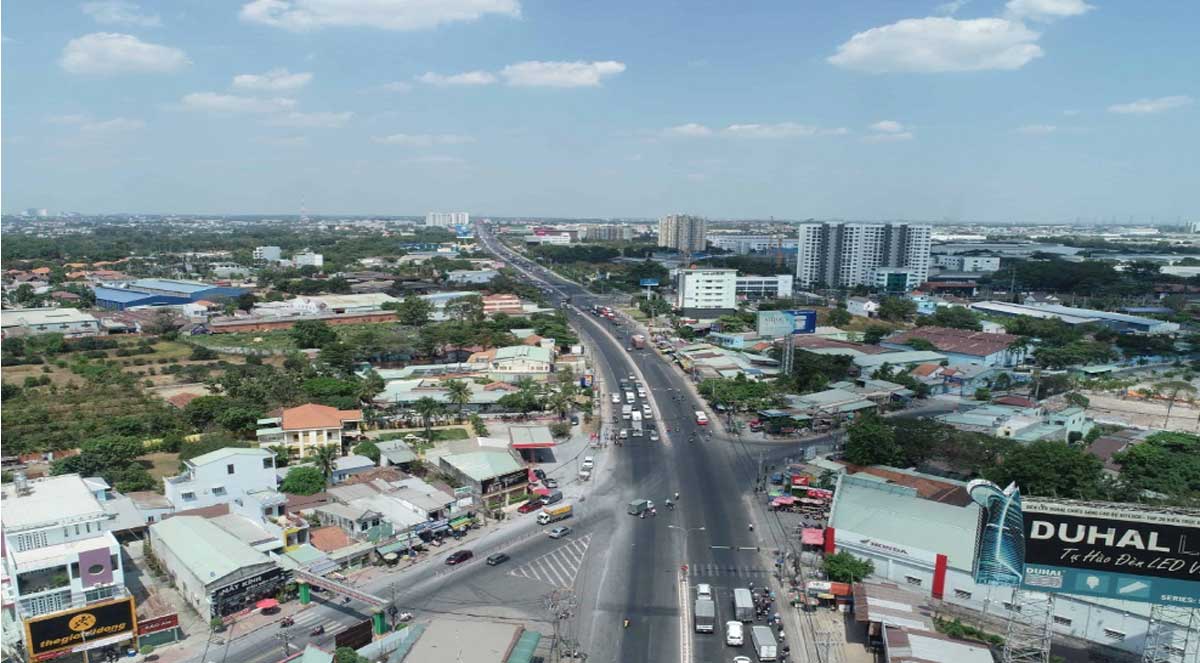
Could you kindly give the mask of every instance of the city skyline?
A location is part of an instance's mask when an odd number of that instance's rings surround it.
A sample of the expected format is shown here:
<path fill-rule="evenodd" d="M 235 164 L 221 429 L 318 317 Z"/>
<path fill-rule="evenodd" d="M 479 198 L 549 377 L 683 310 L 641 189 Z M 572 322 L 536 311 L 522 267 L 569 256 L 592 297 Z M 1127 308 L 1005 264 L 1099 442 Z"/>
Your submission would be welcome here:
<path fill-rule="evenodd" d="M 451 208 L 499 216 L 655 218 L 676 209 L 704 217 L 1003 222 L 1068 222 L 1078 217 L 1175 223 L 1195 209 L 1197 169 L 1181 146 L 1199 138 L 1190 67 L 1200 53 L 1188 36 L 1197 8 L 1138 8 L 1077 0 L 1025 0 L 892 6 L 731 8 L 628 4 L 582 7 L 502 0 L 442 3 L 420 10 L 404 3 L 349 3 L 340 12 L 302 1 L 165 4 L 108 0 L 40 7 L 5 7 L 4 212 L 34 207 L 95 213 L 412 214 Z"/>

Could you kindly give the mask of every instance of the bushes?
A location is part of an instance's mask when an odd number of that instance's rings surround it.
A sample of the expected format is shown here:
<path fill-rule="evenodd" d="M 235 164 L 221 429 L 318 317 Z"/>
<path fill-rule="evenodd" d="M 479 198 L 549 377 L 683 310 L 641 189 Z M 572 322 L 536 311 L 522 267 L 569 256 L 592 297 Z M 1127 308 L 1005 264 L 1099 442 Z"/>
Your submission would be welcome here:
<path fill-rule="evenodd" d="M 549 428 L 553 436 L 557 438 L 563 438 L 569 436 L 571 432 L 571 424 L 567 422 L 555 422 L 550 425 Z"/>

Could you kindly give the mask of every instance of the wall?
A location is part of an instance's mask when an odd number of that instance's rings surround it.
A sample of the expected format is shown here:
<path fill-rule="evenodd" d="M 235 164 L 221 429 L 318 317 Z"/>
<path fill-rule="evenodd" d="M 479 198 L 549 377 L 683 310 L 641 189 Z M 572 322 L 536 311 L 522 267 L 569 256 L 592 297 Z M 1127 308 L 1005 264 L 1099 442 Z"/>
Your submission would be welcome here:
<path fill-rule="evenodd" d="M 177 509 L 190 509 L 231 502 L 254 490 L 273 489 L 276 485 L 273 455 L 266 451 L 263 457 L 236 455 L 197 467 L 192 471 L 190 481 L 175 482 L 170 480 L 164 481 L 164 494 Z M 196 497 L 190 500 L 184 499 L 183 493 L 191 491 Z M 263 458 L 273 461 L 270 468 L 262 467 Z M 221 486 L 225 493 L 219 494 L 212 492 L 215 486 Z M 231 463 L 234 467 L 234 473 L 229 475 L 227 467 Z"/>
<path fill-rule="evenodd" d="M 222 321 L 209 323 L 209 328 L 214 334 L 229 333 L 284 330 L 292 328 L 299 319 L 260 319 L 249 321 Z M 389 311 L 381 311 L 372 313 L 310 318 L 319 320 L 329 325 L 359 324 L 370 323 L 392 322 L 396 320 L 396 313 Z"/>

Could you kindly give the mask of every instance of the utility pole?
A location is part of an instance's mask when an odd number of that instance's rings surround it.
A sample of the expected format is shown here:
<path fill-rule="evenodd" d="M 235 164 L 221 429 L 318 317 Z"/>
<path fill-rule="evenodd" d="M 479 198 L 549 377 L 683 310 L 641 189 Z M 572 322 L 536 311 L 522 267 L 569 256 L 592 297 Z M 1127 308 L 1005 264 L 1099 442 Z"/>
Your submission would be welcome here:
<path fill-rule="evenodd" d="M 577 602 L 573 591 L 556 589 L 545 597 L 545 607 L 553 622 L 554 631 L 551 648 L 551 661 L 559 663 L 565 650 L 571 658 L 576 658 L 578 644 L 567 640 L 562 636 L 568 621 L 574 617 L 577 606 Z"/>
<path fill-rule="evenodd" d="M 283 650 L 283 658 L 287 658 L 290 654 L 291 629 L 286 628 L 275 635 L 276 639 L 282 642 Z"/>

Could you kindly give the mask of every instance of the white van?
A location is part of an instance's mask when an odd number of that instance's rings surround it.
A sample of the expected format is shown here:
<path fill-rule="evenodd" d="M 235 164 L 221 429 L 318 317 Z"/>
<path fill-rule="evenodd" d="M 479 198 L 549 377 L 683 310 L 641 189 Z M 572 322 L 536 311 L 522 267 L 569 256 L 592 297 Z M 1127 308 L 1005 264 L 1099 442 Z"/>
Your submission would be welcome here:
<path fill-rule="evenodd" d="M 744 624 L 739 621 L 728 621 L 725 626 L 726 642 L 727 646 L 742 646 L 744 643 Z"/>
<path fill-rule="evenodd" d="M 632 415 L 632 406 L 627 404 L 622 406 L 622 419 L 630 419 Z"/>
<path fill-rule="evenodd" d="M 629 433 L 628 429 L 621 429 L 619 432 L 619 439 L 620 439 L 624 440 L 629 438 Z"/>
<path fill-rule="evenodd" d="M 613 404 L 621 404 L 621 395 L 615 392 L 611 394 L 611 400 Z"/>
<path fill-rule="evenodd" d="M 625 391 L 625 398 L 626 402 L 631 404 L 635 402 L 635 397 L 634 392 L 630 391 Z"/>

